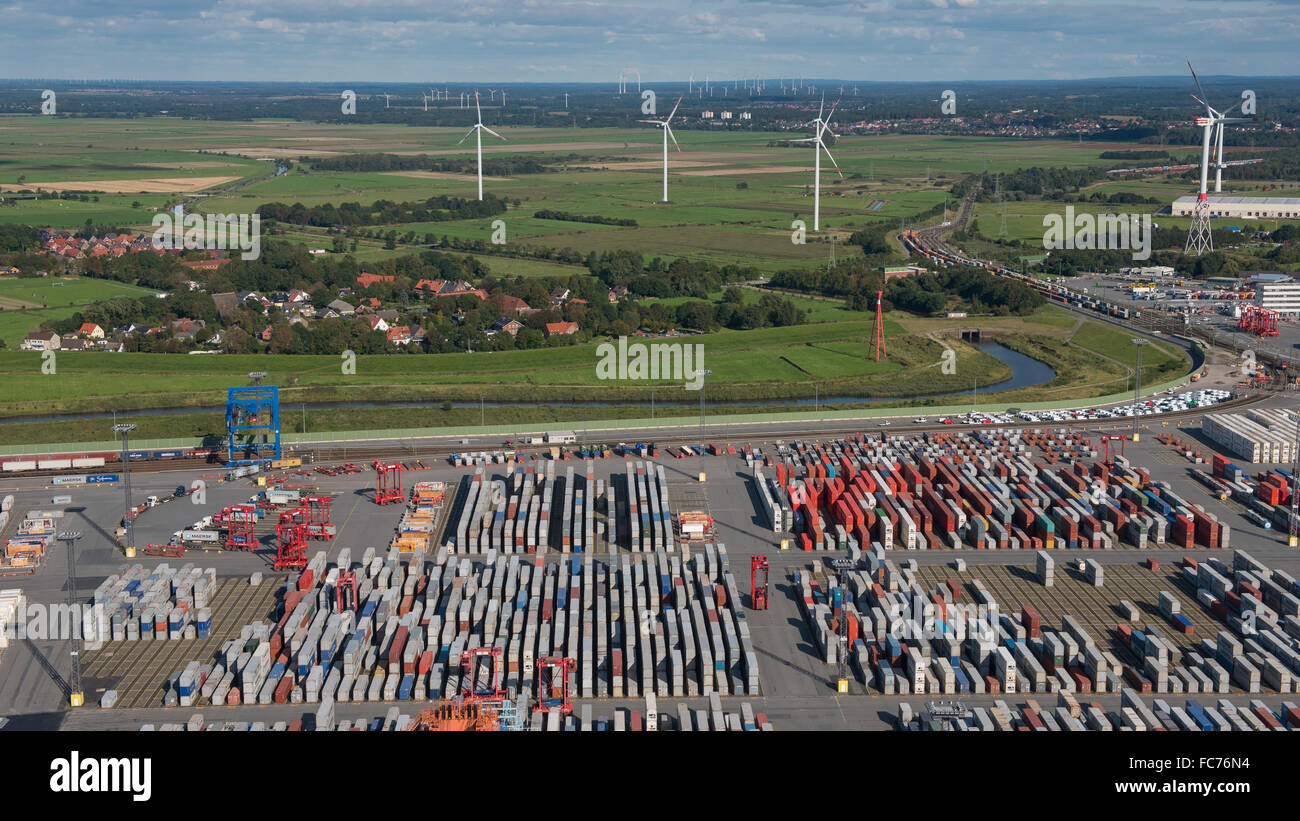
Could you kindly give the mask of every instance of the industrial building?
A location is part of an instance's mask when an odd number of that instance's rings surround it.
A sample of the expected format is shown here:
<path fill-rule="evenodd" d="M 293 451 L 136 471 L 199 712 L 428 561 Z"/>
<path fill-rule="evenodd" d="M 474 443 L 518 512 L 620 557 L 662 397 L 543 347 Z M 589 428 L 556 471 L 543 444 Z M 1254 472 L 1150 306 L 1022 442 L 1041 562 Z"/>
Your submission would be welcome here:
<path fill-rule="evenodd" d="M 1266 197 L 1233 197 L 1209 196 L 1208 201 L 1210 217 L 1235 218 L 1283 219 L 1300 219 L 1300 198 Z M 1193 215 L 1197 202 L 1197 196 L 1190 195 L 1176 198 L 1171 207 L 1171 215 L 1176 216 L 1189 217 Z"/>
<path fill-rule="evenodd" d="M 1287 281 L 1274 283 L 1262 282 L 1255 289 L 1254 304 L 1258 307 L 1278 312 L 1283 315 L 1295 315 L 1300 314 L 1300 282 Z"/>

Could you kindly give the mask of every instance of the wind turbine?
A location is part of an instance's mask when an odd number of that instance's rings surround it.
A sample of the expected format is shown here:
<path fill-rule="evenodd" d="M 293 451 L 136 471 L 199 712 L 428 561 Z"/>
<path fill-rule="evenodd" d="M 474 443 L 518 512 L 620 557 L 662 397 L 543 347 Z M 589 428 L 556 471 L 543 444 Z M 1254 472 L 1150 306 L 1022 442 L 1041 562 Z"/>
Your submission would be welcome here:
<path fill-rule="evenodd" d="M 806 125 L 816 125 L 816 136 L 790 142 L 813 142 L 815 154 L 814 187 L 814 220 L 813 231 L 819 231 L 819 220 L 821 151 L 825 151 L 828 158 L 833 164 L 839 176 L 843 179 L 843 175 L 836 162 L 823 141 L 822 136 L 829 131 L 831 119 L 838 104 L 838 100 L 832 107 L 831 111 L 823 119 L 822 115 L 824 108 L 824 94 L 817 118 Z"/>
<path fill-rule="evenodd" d="M 483 177 L 482 154 L 482 132 L 486 132 L 506 142 L 506 139 L 482 124 L 478 95 L 476 90 L 475 98 L 477 123 L 470 130 L 456 145 L 462 144 L 471 134 L 476 134 L 478 200 L 483 201 Z"/>
<path fill-rule="evenodd" d="M 638 122 L 655 124 L 663 129 L 663 202 L 668 203 L 667 183 L 668 179 L 668 138 L 672 138 L 674 144 L 680 153 L 680 147 L 673 134 L 670 126 L 670 122 L 682 100 L 680 96 L 670 115 L 665 120 L 638 120 Z"/>
<path fill-rule="evenodd" d="M 1253 118 L 1232 118 L 1225 115 L 1242 103 L 1236 104 L 1223 112 L 1218 111 L 1208 104 L 1205 93 L 1189 60 L 1188 65 L 1200 96 L 1192 94 L 1193 99 L 1205 106 L 1207 115 L 1196 117 L 1195 124 L 1204 128 L 1198 197 L 1188 235 L 1184 253 L 1200 255 L 1213 250 L 1207 191 L 1211 144 L 1217 130 L 1218 159 L 1213 163 L 1216 168 L 1216 194 L 1221 190 L 1222 156 L 1222 144 L 1224 123 L 1249 121 Z"/>
<path fill-rule="evenodd" d="M 385 108 L 389 108 L 389 99 L 391 95 L 389 94 L 382 94 L 385 98 Z"/>

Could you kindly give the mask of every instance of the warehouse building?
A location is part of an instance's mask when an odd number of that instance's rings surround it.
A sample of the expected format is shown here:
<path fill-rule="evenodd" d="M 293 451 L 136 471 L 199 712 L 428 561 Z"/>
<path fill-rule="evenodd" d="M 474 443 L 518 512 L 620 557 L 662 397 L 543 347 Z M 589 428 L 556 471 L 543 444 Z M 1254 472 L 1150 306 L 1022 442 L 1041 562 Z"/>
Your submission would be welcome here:
<path fill-rule="evenodd" d="M 1209 216 L 1227 218 L 1300 219 L 1300 198 L 1266 197 L 1232 197 L 1208 196 Z M 1171 207 L 1172 216 L 1189 217 L 1193 215 L 1198 198 L 1193 195 L 1176 198 Z"/>
<path fill-rule="evenodd" d="M 1257 285 L 1254 298 L 1254 304 L 1259 307 L 1276 311 L 1284 315 L 1300 315 L 1300 282 L 1287 281 L 1270 283 L 1264 282 Z"/>

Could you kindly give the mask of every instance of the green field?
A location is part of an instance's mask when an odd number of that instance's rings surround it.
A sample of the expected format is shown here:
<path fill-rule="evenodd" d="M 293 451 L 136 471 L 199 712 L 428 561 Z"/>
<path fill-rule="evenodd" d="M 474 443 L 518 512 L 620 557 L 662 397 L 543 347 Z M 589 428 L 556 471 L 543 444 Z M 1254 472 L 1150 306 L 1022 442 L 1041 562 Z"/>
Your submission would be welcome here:
<path fill-rule="evenodd" d="M 852 231 L 878 223 L 913 222 L 937 206 L 958 207 L 946 190 L 967 174 L 1040 166 L 1082 166 L 1098 162 L 1100 152 L 1131 146 L 1051 140 L 901 136 L 840 137 L 832 148 L 845 177 L 823 170 L 820 235 L 811 232 L 811 153 L 803 148 L 768 145 L 793 134 L 683 129 L 676 131 L 682 150 L 670 154 L 669 203 L 662 203 L 659 134 L 651 129 L 501 129 L 510 142 L 485 146 L 485 155 L 528 156 L 548 164 L 547 172 L 486 178 L 485 190 L 506 198 L 507 249 L 565 249 L 583 254 L 628 249 L 652 257 L 754 267 L 762 272 L 817 267 L 862 254 L 846 242 Z M 338 357 L 61 353 L 54 374 L 41 373 L 39 355 L 12 351 L 26 332 L 93 301 L 153 292 L 104 280 L 0 280 L 0 334 L 11 350 L 0 352 L 1 416 L 216 406 L 251 371 L 266 371 L 287 404 L 388 401 L 427 402 L 422 408 L 308 411 L 309 430 L 471 423 L 472 411 L 441 403 L 482 400 L 534 404 L 492 410 L 489 421 L 554 421 L 644 415 L 652 390 L 657 402 L 693 402 L 699 397 L 676 382 L 603 382 L 596 377 L 596 343 L 536 350 L 361 357 L 355 375 L 343 375 Z M 0 187 L 46 190 L 73 185 L 99 201 L 47 197 L 0 206 L 0 222 L 79 228 L 86 223 L 145 229 L 156 210 L 185 200 L 189 209 L 210 213 L 246 213 L 265 203 L 405 202 L 441 195 L 474 196 L 474 176 L 423 172 L 356 173 L 312 170 L 311 158 L 366 153 L 472 158 L 473 144 L 456 145 L 464 130 L 396 125 L 348 125 L 272 120 L 213 122 L 160 117 L 120 120 L 0 117 Z M 889 356 L 879 363 L 868 357 L 873 315 L 848 309 L 840 300 L 782 293 L 807 314 L 808 325 L 642 341 L 703 345 L 709 400 L 770 409 L 785 399 L 835 395 L 872 399 L 939 394 L 1008 378 L 1008 366 L 951 335 L 957 329 L 980 329 L 1057 367 L 1059 377 L 1035 398 L 1072 398 L 1105 394 L 1132 368 L 1126 332 L 1046 306 L 1030 317 L 921 318 L 895 311 L 886 318 Z M 355 258 L 362 263 L 412 255 L 427 236 L 489 241 L 493 219 L 363 226 L 360 232 L 416 234 L 417 243 L 385 250 L 383 240 L 356 236 Z M 585 266 L 503 255 L 490 245 L 479 253 L 497 277 L 562 277 L 588 273 Z M 89 421 L 0 425 L 0 441 L 96 439 L 101 425 Z M 219 416 L 197 413 L 137 419 L 145 436 L 192 435 L 220 428 Z M 1028 201 L 1007 203 L 1010 236 L 1041 243 L 1043 214 L 1062 211 L 1061 204 Z M 1180 180 L 1100 182 L 1097 189 L 1171 198 L 1181 192 Z M 334 237 L 326 227 L 275 225 L 274 237 L 332 250 Z M 1182 354 L 1151 345 L 1144 358 L 1144 380 L 1184 368 Z M 633 227 L 533 217 L 541 209 L 636 220 Z M 996 236 L 999 218 L 996 206 L 978 206 L 982 234 Z M 960 376 L 940 372 L 945 346 L 957 352 Z M 808 222 L 807 244 L 792 243 L 792 221 Z M 276 177 L 270 160 L 289 160 L 294 168 Z M 745 287 L 744 301 L 754 305 L 764 292 Z M 601 407 L 573 405 L 582 401 L 620 403 Z M 170 189 L 140 193 L 135 186 Z"/>
<path fill-rule="evenodd" d="M 811 157 L 807 148 L 767 146 L 792 134 L 679 129 L 680 152 L 670 153 L 669 204 L 661 204 L 661 164 L 657 134 L 651 129 L 508 129 L 501 131 L 510 142 L 485 147 L 485 155 L 533 156 L 551 164 L 551 172 L 485 179 L 486 190 L 520 203 L 505 215 L 508 242 L 598 252 L 622 247 L 665 258 L 680 256 L 716 263 L 753 265 L 768 270 L 824 264 L 831 251 L 823 241 L 794 245 L 790 240 L 792 220 L 811 221 Z M 10 117 L 3 123 L 8 145 L 0 144 L 0 184 L 32 186 L 42 183 L 166 178 L 180 182 L 213 175 L 252 180 L 269 173 L 266 158 L 287 158 L 297 163 L 290 173 L 222 193 L 200 199 L 192 207 L 211 213 L 245 212 L 271 201 L 305 204 L 421 200 L 436 195 L 473 196 L 472 175 L 313 171 L 309 159 L 365 152 L 471 158 L 473 145 L 458 145 L 461 129 L 386 125 L 345 125 L 266 120 L 247 122 L 195 122 L 156 117 L 122 121 Z M 1122 147 L 1112 144 L 905 135 L 838 138 L 834 150 L 845 179 L 826 169 L 822 189 L 822 234 L 843 240 L 855 229 L 874 222 L 904 220 L 944 202 L 947 188 L 965 174 L 1038 165 L 1079 166 L 1097 162 L 1100 152 Z M 152 210 L 188 195 L 102 194 L 100 203 L 40 199 L 0 208 L 0 221 L 79 227 L 88 216 L 100 223 L 147 227 Z M 465 239 L 488 239 L 491 220 L 374 226 Z M 540 208 L 637 220 L 635 228 L 536 219 L 531 215 Z M 1017 213 L 1013 237 L 1041 237 L 1041 213 Z M 357 253 L 362 261 L 393 255 L 368 245 Z M 303 236 L 324 235 L 307 228 Z"/>
<path fill-rule="evenodd" d="M 118 297 L 137 297 L 154 295 L 152 290 L 114 281 L 76 277 L 24 278 L 0 277 L 0 337 L 9 349 L 16 348 L 27 333 L 38 329 L 43 322 L 72 316 L 80 306 Z"/>

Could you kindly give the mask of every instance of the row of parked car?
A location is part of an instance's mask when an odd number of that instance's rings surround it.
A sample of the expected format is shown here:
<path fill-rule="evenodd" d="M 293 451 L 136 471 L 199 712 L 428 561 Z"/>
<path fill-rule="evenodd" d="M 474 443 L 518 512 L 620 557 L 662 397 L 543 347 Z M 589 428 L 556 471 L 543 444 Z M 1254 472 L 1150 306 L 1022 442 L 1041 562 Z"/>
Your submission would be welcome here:
<path fill-rule="evenodd" d="M 1218 389 L 1204 389 L 1174 394 L 1170 391 L 1163 395 L 1146 399 L 1134 404 L 1104 408 L 1040 411 L 1024 411 L 1017 414 L 1019 419 L 1030 422 L 1049 422 L 1121 418 L 1178 412 L 1213 405 L 1232 398 L 1231 392 Z"/>

